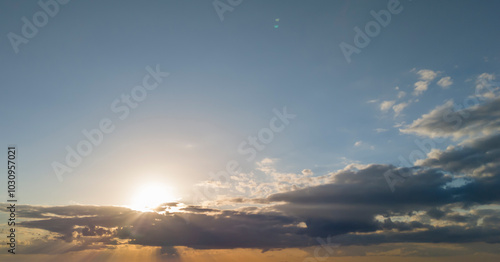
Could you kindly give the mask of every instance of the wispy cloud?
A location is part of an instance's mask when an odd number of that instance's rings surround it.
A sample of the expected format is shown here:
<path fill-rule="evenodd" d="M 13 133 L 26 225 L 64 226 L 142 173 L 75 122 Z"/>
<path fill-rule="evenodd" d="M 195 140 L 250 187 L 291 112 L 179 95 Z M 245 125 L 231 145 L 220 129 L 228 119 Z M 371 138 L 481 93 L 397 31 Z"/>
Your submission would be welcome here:
<path fill-rule="evenodd" d="M 388 129 L 381 128 L 377 128 L 374 130 L 378 133 L 380 133 L 388 131 Z"/>

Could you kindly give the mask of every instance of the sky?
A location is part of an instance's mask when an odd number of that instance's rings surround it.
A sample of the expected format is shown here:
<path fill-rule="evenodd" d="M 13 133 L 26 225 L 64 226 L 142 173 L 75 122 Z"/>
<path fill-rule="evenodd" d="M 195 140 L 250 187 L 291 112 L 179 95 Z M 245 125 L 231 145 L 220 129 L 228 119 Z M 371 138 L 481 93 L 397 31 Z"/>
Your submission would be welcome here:
<path fill-rule="evenodd" d="M 452 261 L 498 261 L 500 237 L 500 151 L 500 56 L 498 27 L 500 2 L 484 1 L 378 0 L 374 1 L 334 0 L 299 1 L 227 0 L 110 1 L 42 0 L 38 1 L 0 1 L 0 69 L 1 73 L 0 138 L 3 148 L 0 187 L 0 235 L 8 235 L 7 146 L 16 145 L 17 254 L 8 254 L 8 245 L 2 245 L 1 261 L 103 261 L 235 261 Z"/>

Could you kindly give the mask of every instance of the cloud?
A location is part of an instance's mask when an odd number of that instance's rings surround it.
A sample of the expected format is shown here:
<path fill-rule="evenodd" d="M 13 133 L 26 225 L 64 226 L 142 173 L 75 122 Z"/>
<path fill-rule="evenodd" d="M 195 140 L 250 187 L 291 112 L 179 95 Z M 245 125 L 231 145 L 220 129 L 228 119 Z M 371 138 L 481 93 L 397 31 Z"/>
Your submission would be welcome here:
<path fill-rule="evenodd" d="M 108 214 L 107 210 L 114 210 L 110 207 L 97 208 L 91 217 L 82 218 L 78 217 L 47 217 L 43 219 L 26 221 L 19 224 L 23 227 L 44 229 L 58 234 L 67 242 L 71 242 L 77 239 L 86 239 L 91 240 L 99 232 L 108 236 L 105 244 L 115 243 L 111 239 L 126 239 L 126 243 L 150 246 L 177 246 L 181 245 L 196 248 L 225 248 L 248 247 L 258 248 L 299 246 L 308 239 L 296 231 L 303 230 L 298 226 L 292 226 L 300 223 L 294 218 L 273 213 L 265 213 L 255 214 L 244 212 L 225 210 L 220 210 L 215 214 L 195 213 L 191 212 L 171 214 L 143 213 L 130 210 L 123 212 L 116 211 L 112 214 Z M 39 216 L 43 216 L 47 208 L 43 207 L 22 205 L 20 209 L 38 210 Z M 66 212 L 74 212 L 74 206 L 59 207 Z M 106 227 L 105 231 L 99 230 Z M 61 215 L 58 211 L 55 215 Z"/>
<path fill-rule="evenodd" d="M 432 138 L 441 137 L 452 137 L 456 139 L 467 137 L 479 136 L 496 132 L 500 126 L 500 98 L 489 101 L 483 104 L 480 104 L 460 110 L 454 110 L 455 106 L 452 100 L 447 101 L 444 105 L 439 106 L 415 121 L 405 128 L 399 130 L 408 134 L 415 134 Z"/>
<path fill-rule="evenodd" d="M 261 207 L 251 207 L 234 210 L 189 206 L 182 209 L 182 213 L 143 213 L 119 207 L 72 206 L 48 207 L 23 205 L 19 207 L 19 215 L 27 219 L 18 225 L 22 227 L 47 230 L 58 235 L 58 240 L 75 245 L 71 249 L 110 248 L 114 245 L 127 244 L 166 247 L 183 246 L 199 249 L 259 248 L 264 250 L 276 248 L 306 247 L 318 237 L 331 237 L 332 241 L 344 245 L 372 245 L 384 243 L 412 242 L 425 243 L 466 243 L 482 241 L 500 244 L 500 227 L 497 222 L 500 197 L 497 189 L 500 185 L 500 169 L 494 167 L 490 176 L 470 176 L 468 184 L 452 187 L 447 186 L 455 179 L 448 173 L 456 171 L 471 173 L 482 166 L 472 163 L 468 168 L 451 169 L 447 164 L 454 163 L 448 158 L 430 156 L 430 159 L 439 159 L 440 163 L 432 162 L 410 168 L 400 168 L 390 165 L 354 165 L 329 174 L 323 184 L 269 195 L 262 204 L 268 203 Z M 389 189 L 385 175 L 387 172 L 404 175 L 406 179 L 393 194 Z M 481 145 L 492 144 L 486 155 L 496 146 L 491 141 L 477 141 L 475 151 L 486 149 Z M 314 175 L 307 168 L 301 175 Z M 170 254 L 177 254 L 172 250 L 165 250 Z M 488 163 L 499 160 L 493 157 Z M 241 203 L 250 202 L 242 199 Z"/>
<path fill-rule="evenodd" d="M 389 110 L 395 103 L 395 101 L 383 101 L 380 105 L 380 110 L 385 112 Z"/>
<path fill-rule="evenodd" d="M 417 73 L 420 77 L 418 78 L 421 80 L 427 81 L 431 81 L 435 79 L 437 76 L 439 72 L 434 71 L 426 69 L 422 69 L 422 70 L 417 71 Z"/>
<path fill-rule="evenodd" d="M 268 203 L 275 203 L 261 208 L 255 207 L 244 210 L 223 210 L 214 208 L 186 207 L 182 213 L 142 213 L 124 208 L 106 207 L 89 207 L 86 217 L 66 216 L 85 210 L 86 206 L 64 206 L 56 208 L 24 205 L 19 208 L 21 216 L 29 216 L 38 218 L 19 223 L 21 227 L 43 229 L 57 234 L 67 243 L 87 243 L 79 248 L 91 247 L 89 243 L 96 241 L 100 243 L 100 248 L 108 248 L 119 243 L 166 247 L 183 246 L 200 249 L 257 248 L 267 249 L 272 248 L 305 247 L 317 237 L 332 237 L 333 241 L 342 245 L 368 245 L 384 243 L 410 242 L 431 243 L 465 243 L 481 241 L 500 243 L 500 229 L 495 219 L 499 212 L 495 207 L 477 209 L 477 205 L 500 204 L 500 195 L 496 189 L 500 184 L 499 168 L 492 177 L 471 177 L 471 183 L 458 187 L 446 187 L 454 178 L 438 168 L 415 167 L 411 168 L 400 168 L 389 165 L 373 165 L 351 167 L 329 174 L 329 183 L 270 195 L 267 199 Z M 389 189 L 384 174 L 388 172 L 407 174 L 407 179 L 393 194 Z M 457 213 L 453 207 L 458 207 L 466 213 Z M 484 221 L 480 227 L 477 221 Z"/>
<path fill-rule="evenodd" d="M 378 133 L 380 133 L 388 131 L 388 129 L 381 128 L 377 128 L 374 130 Z"/>
<path fill-rule="evenodd" d="M 354 145 L 355 146 L 357 147 L 361 146 L 363 142 L 361 141 L 356 141 Z"/>
<path fill-rule="evenodd" d="M 393 106 L 393 110 L 394 110 L 396 116 L 400 115 L 400 113 L 410 104 L 407 102 L 402 102 L 404 103 L 397 104 Z"/>
<path fill-rule="evenodd" d="M 493 82 L 496 78 L 495 74 L 483 73 L 477 77 L 475 82 L 476 86 L 475 87 L 475 95 L 481 99 L 493 99 L 499 96 L 498 92 L 500 88 L 500 83 L 498 82 Z"/>
<path fill-rule="evenodd" d="M 448 77 L 444 77 L 440 79 L 440 80 L 436 83 L 440 86 L 445 89 L 452 85 L 453 84 L 453 80 L 452 82 L 451 77 L 447 76 Z"/>
<path fill-rule="evenodd" d="M 415 96 L 417 96 L 423 94 L 428 88 L 429 81 L 419 81 L 414 84 L 415 88 L 413 94 Z"/>
<path fill-rule="evenodd" d="M 414 85 L 414 89 L 413 94 L 414 96 L 418 96 L 422 94 L 428 89 L 428 86 L 432 80 L 434 80 L 437 76 L 439 72 L 434 71 L 426 69 L 423 69 L 416 72 L 419 76 L 419 81 L 417 81 Z"/>
<path fill-rule="evenodd" d="M 497 134 L 489 136 L 483 137 L 467 142 L 460 146 L 456 147 L 450 147 L 444 151 L 434 150 L 429 153 L 427 158 L 416 162 L 417 165 L 425 166 L 447 170 L 459 174 L 466 174 L 471 177 L 493 177 L 500 169 L 500 134 Z"/>
<path fill-rule="evenodd" d="M 500 241 L 500 231 L 498 226 L 490 226 L 491 234 L 486 232 L 485 228 L 476 226 L 477 221 L 486 217 L 479 214 L 470 206 L 495 203 L 499 205 L 500 195 L 493 189 L 500 186 L 500 175 L 497 170 L 495 175 L 496 179 L 478 179 L 460 187 L 445 187 L 454 179 L 439 169 L 428 169 L 420 167 L 404 170 L 408 175 L 408 180 L 403 183 L 394 194 L 387 190 L 387 184 L 384 178 L 386 172 L 404 172 L 395 167 L 386 165 L 371 165 L 364 169 L 355 171 L 351 170 L 345 170 L 334 175 L 334 183 L 288 192 L 271 195 L 268 200 L 286 203 L 274 207 L 286 214 L 304 219 L 307 225 L 306 234 L 323 237 L 330 236 L 338 237 L 336 243 L 346 244 L 345 240 L 351 244 L 408 241 L 421 241 L 454 242 L 453 232 L 461 232 L 458 242 L 467 242 L 485 238 L 495 242 Z M 471 215 L 466 226 L 462 224 L 464 220 L 458 218 L 451 210 L 446 208 L 457 204 L 470 212 L 477 214 Z M 447 223 L 441 224 L 430 221 L 428 216 L 419 213 L 423 211 L 429 211 L 437 209 L 444 212 L 441 216 Z M 393 222 L 394 217 L 406 217 L 406 222 Z M 375 220 L 376 216 L 387 217 L 380 221 Z M 363 238 L 353 233 L 364 233 Z M 391 233 L 395 228 L 397 233 Z M 433 219 L 438 219 L 434 214 Z M 378 241 L 371 242 L 374 238 Z M 391 240 L 385 239 L 390 236 Z"/>

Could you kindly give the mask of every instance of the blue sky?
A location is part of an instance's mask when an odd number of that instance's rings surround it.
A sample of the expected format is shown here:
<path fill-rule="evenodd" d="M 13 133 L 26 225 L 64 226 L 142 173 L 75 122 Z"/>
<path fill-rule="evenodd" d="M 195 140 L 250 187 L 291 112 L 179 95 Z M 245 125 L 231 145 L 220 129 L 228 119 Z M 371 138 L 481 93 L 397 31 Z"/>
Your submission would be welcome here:
<path fill-rule="evenodd" d="M 1 1 L 0 6 L 1 35 L 0 48 L 2 80 L 0 111 L 2 145 L 17 144 L 19 151 L 19 200 L 28 205 L 130 205 L 131 196 L 147 183 L 166 185 L 169 191 L 169 201 L 193 202 L 193 191 L 210 185 L 210 173 L 224 170 L 228 162 L 236 161 L 242 169 L 229 188 L 222 186 L 216 199 L 220 208 L 236 208 L 238 204 L 222 201 L 232 197 L 257 198 L 267 197 L 250 189 L 282 177 L 311 176 L 318 180 L 306 187 L 327 183 L 323 178 L 355 163 L 360 170 L 371 164 L 402 166 L 401 157 L 406 158 L 419 147 L 415 140 L 436 139 L 433 148 L 445 152 L 453 146 L 476 142 L 477 134 L 492 134 L 492 130 L 467 135 L 459 133 L 432 136 L 426 123 L 416 124 L 417 119 L 432 119 L 431 112 L 451 101 L 459 111 L 472 105 L 466 99 L 474 96 L 481 80 L 498 81 L 500 60 L 498 27 L 500 3 L 493 1 L 399 1 L 401 12 L 392 15 L 389 23 L 362 48 L 347 61 L 339 45 L 343 42 L 355 46 L 355 26 L 365 31 L 365 25 L 375 20 L 370 11 L 388 10 L 388 0 L 372 1 L 245 1 L 222 14 L 222 21 L 211 1 L 70 1 L 66 4 L 58 4 L 59 9 L 28 43 L 13 45 L 8 35 L 13 33 L 22 37 L 23 17 L 33 22 L 33 15 L 43 9 L 34 1 Z M 59 180 L 53 167 L 55 161 L 64 165 L 67 145 L 74 149 L 85 137 L 81 131 L 98 128 L 102 118 L 111 119 L 115 128 L 69 173 Z M 169 73 L 123 121 L 111 108 L 114 101 L 143 83 L 148 67 Z M 257 136 L 283 108 L 295 117 L 249 162 L 237 149 L 250 136 Z M 268 193 L 285 193 L 291 188 L 275 186 Z M 478 101 L 487 105 L 493 96 Z"/>

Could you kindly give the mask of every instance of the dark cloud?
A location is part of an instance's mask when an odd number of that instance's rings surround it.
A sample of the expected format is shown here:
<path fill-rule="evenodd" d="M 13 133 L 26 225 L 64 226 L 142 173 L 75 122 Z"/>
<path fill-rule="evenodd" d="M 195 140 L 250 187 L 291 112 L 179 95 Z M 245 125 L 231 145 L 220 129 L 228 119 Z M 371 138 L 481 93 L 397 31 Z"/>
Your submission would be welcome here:
<path fill-rule="evenodd" d="M 448 186 L 454 177 L 438 168 L 418 167 L 404 170 L 408 178 L 394 193 L 390 191 L 383 173 L 390 171 L 398 172 L 399 168 L 389 165 L 370 165 L 358 170 L 344 170 L 332 175 L 330 184 L 312 187 L 269 196 L 267 202 L 275 204 L 260 208 L 244 208 L 238 211 L 190 206 L 183 208 L 184 213 L 142 213 L 124 208 L 108 207 L 84 207 L 80 206 L 50 207 L 22 206 L 19 210 L 26 210 L 28 215 L 36 220 L 22 222 L 20 226 L 47 230 L 59 234 L 60 238 L 68 242 L 87 237 L 101 237 L 101 243 L 111 245 L 117 239 L 127 240 L 130 244 L 167 247 L 184 246 L 201 249 L 214 248 L 258 248 L 265 249 L 309 246 L 316 237 L 331 237 L 341 245 L 363 245 L 404 242 L 433 242 L 456 243 L 483 241 L 494 243 L 500 242 L 500 229 L 495 224 L 498 213 L 475 209 L 480 204 L 497 204 L 500 199 L 497 191 L 488 191 L 489 182 L 498 180 L 499 174 L 486 178 L 473 178 L 469 183 L 459 186 Z M 463 209 L 465 213 L 453 211 L 456 207 Z M 447 222 L 440 225 L 434 222 Z M 82 209 L 84 216 L 78 214 Z"/>
<path fill-rule="evenodd" d="M 446 212 L 443 211 L 439 209 L 435 208 L 431 208 L 431 209 L 427 211 L 427 215 L 432 218 L 435 219 L 440 219 L 446 215 Z"/>
<path fill-rule="evenodd" d="M 93 216 L 85 217 L 73 217 L 69 218 L 53 217 L 46 219 L 27 221 L 20 223 L 23 227 L 43 229 L 59 234 L 60 238 L 68 242 L 78 237 L 97 236 L 105 236 L 110 234 L 114 237 L 120 239 L 128 239 L 131 244 L 158 246 L 187 246 L 197 248 L 236 248 L 240 247 L 257 248 L 281 248 L 293 246 L 300 246 L 307 242 L 307 237 L 298 233 L 302 229 L 296 226 L 299 222 L 295 218 L 276 214 L 251 214 L 237 211 L 219 210 L 214 216 L 201 213 L 189 213 L 189 221 L 184 218 L 187 214 L 172 214 L 144 213 L 132 211 L 124 212 L 117 212 L 113 214 L 108 213 L 108 207 L 102 207 L 102 211 L 96 208 Z M 58 211 L 51 209 L 54 215 L 72 213 L 71 209 L 82 209 L 78 206 L 67 206 L 65 211 L 61 206 Z M 20 209 L 37 210 L 41 213 L 46 213 L 46 207 L 20 206 Z M 199 208 L 193 207 L 185 209 L 199 211 Z"/>
<path fill-rule="evenodd" d="M 428 158 L 417 162 L 420 165 L 443 169 L 451 172 L 467 174 L 469 176 L 481 177 L 482 176 L 493 176 L 500 171 L 500 134 L 492 134 L 494 135 L 479 138 L 471 141 L 461 146 L 448 148 L 446 151 L 434 151 L 429 154 Z"/>
<path fill-rule="evenodd" d="M 500 127 L 500 97 L 482 104 L 478 104 L 479 100 L 471 98 L 471 105 L 457 105 L 451 100 L 443 105 L 436 108 L 427 114 L 416 120 L 406 128 L 400 130 L 401 132 L 414 134 L 431 137 L 450 137 L 459 138 L 467 136 L 474 136 L 487 134 L 493 132 L 497 132 Z M 459 110 L 455 110 L 456 106 L 466 108 Z"/>
<path fill-rule="evenodd" d="M 413 173 L 393 194 L 389 189 L 383 174 L 389 170 L 397 171 L 396 167 L 385 165 L 371 165 L 362 170 L 356 171 L 349 170 L 341 172 L 335 175 L 335 183 L 289 192 L 272 195 L 268 198 L 272 201 L 287 202 L 274 207 L 287 215 L 299 217 L 307 223 L 307 235 L 324 237 L 331 235 L 335 236 L 353 232 L 365 233 L 392 227 L 375 220 L 376 215 L 391 216 L 400 215 L 412 216 L 413 211 L 426 211 L 431 218 L 438 219 L 446 216 L 446 212 L 436 208 L 453 204 L 459 204 L 463 206 L 498 203 L 500 196 L 496 181 L 500 174 L 491 179 L 486 180 L 482 179 L 473 180 L 467 184 L 457 187 L 446 186 L 452 181 L 452 177 L 439 169 L 420 168 L 413 169 Z M 396 227 L 405 230 L 424 227 L 421 223 L 411 223 L 400 224 Z M 462 222 L 470 218 L 458 215 L 446 217 L 447 221 Z M 494 184 L 490 183 L 495 180 Z"/>

